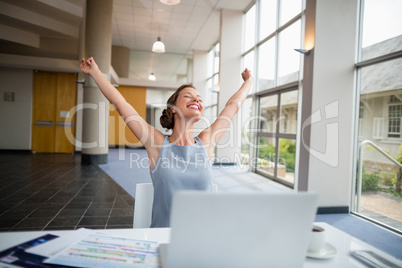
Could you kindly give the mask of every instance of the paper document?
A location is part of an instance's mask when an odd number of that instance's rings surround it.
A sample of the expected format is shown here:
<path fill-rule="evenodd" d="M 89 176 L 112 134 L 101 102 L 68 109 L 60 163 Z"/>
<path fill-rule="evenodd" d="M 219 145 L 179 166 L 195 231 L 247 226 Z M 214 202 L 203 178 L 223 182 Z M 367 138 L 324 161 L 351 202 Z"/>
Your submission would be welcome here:
<path fill-rule="evenodd" d="M 77 267 L 97 267 L 102 268 L 125 267 L 134 267 L 143 268 L 141 267 L 155 268 L 160 267 L 158 252 L 158 244 L 157 242 L 132 239 L 105 234 L 97 232 L 89 235 L 77 242 L 71 245 L 54 256 L 44 261 L 45 263 L 49 263 Z"/>
<path fill-rule="evenodd" d="M 46 257 L 25 252 L 28 250 L 28 249 L 48 243 L 58 238 L 58 236 L 50 234 L 46 234 L 41 236 L 11 247 L 4 250 L 0 252 L 0 268 L 21 267 L 37 267 L 44 268 L 59 267 L 61 266 L 47 265 L 42 263 Z"/>
<path fill-rule="evenodd" d="M 90 234 L 95 232 L 94 230 L 82 228 L 75 231 L 69 233 L 58 238 L 25 250 L 28 253 L 34 254 L 46 257 L 52 257 L 62 250 L 73 244 Z"/>

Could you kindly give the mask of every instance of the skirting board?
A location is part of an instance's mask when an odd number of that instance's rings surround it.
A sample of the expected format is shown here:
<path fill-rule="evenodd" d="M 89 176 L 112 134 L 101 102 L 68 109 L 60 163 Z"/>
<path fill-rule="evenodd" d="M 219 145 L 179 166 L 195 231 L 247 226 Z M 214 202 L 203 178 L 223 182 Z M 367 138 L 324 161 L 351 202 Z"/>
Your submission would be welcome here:
<path fill-rule="evenodd" d="M 349 207 L 347 206 L 336 206 L 332 207 L 318 207 L 317 214 L 334 214 L 345 213 L 349 213 Z"/>

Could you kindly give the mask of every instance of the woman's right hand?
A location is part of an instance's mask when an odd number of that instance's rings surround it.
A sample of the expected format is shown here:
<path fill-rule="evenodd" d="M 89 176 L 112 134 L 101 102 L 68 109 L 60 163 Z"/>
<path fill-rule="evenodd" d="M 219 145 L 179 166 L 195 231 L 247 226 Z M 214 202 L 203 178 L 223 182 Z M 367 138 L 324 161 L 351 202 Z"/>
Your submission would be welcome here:
<path fill-rule="evenodd" d="M 250 70 L 246 68 L 242 73 L 241 75 L 244 81 L 248 80 L 252 78 L 251 72 Z"/>
<path fill-rule="evenodd" d="M 80 69 L 83 73 L 91 75 L 92 74 L 98 69 L 98 67 L 93 57 L 91 57 L 86 60 L 83 57 L 81 61 Z"/>

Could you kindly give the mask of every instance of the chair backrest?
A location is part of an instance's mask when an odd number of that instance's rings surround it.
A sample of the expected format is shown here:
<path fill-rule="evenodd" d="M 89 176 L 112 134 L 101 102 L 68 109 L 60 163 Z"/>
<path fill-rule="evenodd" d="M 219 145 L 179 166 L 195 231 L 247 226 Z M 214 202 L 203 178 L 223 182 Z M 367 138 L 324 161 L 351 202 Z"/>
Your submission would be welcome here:
<path fill-rule="evenodd" d="M 136 192 L 134 210 L 133 228 L 149 228 L 151 224 L 152 214 L 152 210 L 154 194 L 153 183 L 141 183 L 136 185 Z M 211 184 L 211 192 L 218 192 L 217 184 Z"/>

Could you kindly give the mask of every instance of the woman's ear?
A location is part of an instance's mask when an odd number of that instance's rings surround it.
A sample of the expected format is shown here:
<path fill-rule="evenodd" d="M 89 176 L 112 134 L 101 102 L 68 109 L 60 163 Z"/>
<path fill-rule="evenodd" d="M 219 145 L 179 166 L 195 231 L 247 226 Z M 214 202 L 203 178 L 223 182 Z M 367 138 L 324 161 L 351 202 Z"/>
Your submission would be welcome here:
<path fill-rule="evenodd" d="M 175 114 L 176 112 L 177 111 L 173 108 L 171 108 L 172 114 Z"/>

